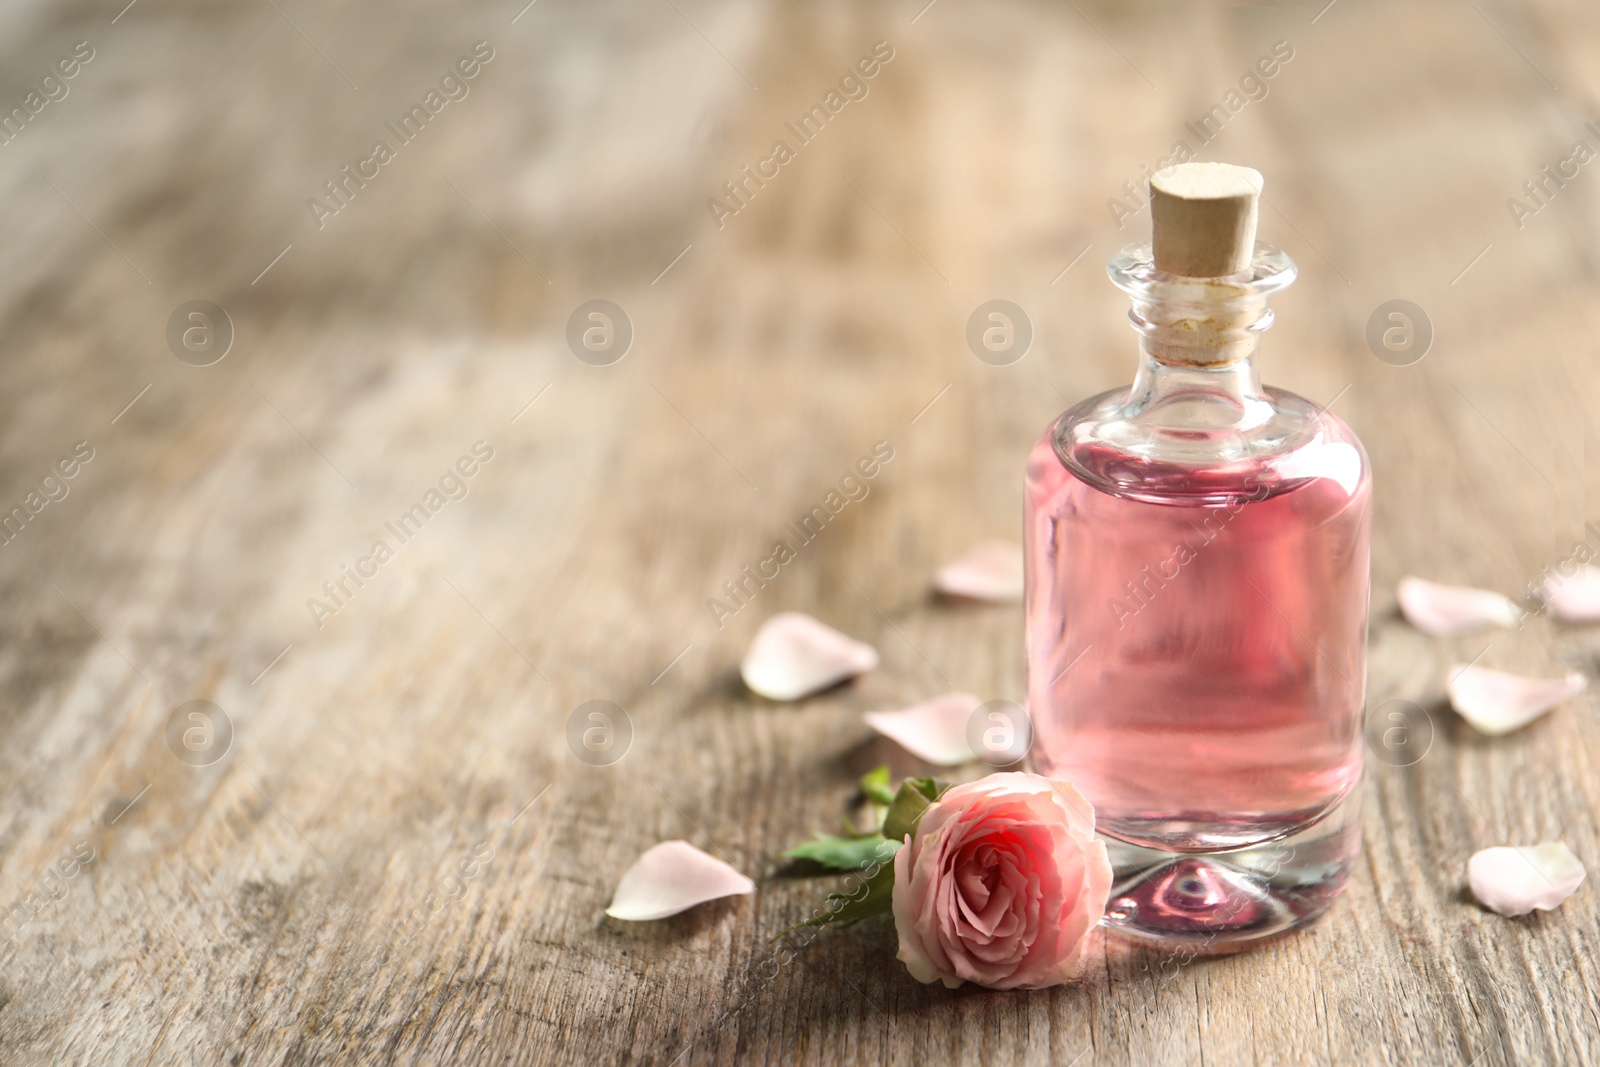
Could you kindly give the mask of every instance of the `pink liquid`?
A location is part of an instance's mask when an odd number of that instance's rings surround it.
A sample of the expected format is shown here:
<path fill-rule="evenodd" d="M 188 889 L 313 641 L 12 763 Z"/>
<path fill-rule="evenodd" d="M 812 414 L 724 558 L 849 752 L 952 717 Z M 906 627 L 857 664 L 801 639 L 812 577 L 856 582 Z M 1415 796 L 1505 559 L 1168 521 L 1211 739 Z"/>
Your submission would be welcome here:
<path fill-rule="evenodd" d="M 1096 807 L 1098 829 L 1114 838 L 1167 851 L 1209 851 L 1260 843 L 1303 829 L 1345 796 L 1360 778 L 1368 587 L 1370 478 L 1360 445 L 1341 421 L 1324 413 L 1316 440 L 1290 454 L 1207 468 L 1146 462 L 1102 444 L 1080 446 L 1070 467 L 1054 451 L 1052 426 L 1029 457 L 1026 507 L 1028 690 L 1035 735 L 1032 759 L 1038 772 L 1071 780 Z"/>

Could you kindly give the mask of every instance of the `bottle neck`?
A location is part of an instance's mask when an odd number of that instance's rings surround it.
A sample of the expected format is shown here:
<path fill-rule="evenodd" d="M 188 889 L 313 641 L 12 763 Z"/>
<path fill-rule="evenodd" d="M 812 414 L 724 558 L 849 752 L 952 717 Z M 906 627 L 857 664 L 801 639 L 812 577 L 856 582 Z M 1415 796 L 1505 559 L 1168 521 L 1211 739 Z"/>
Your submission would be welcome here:
<path fill-rule="evenodd" d="M 1271 419 L 1271 403 L 1261 385 L 1255 361 L 1261 335 L 1274 321 L 1268 298 L 1294 280 L 1293 262 L 1276 249 L 1261 245 L 1250 271 L 1224 278 L 1188 278 L 1155 271 L 1147 245 L 1126 248 L 1109 265 L 1112 280 L 1132 298 L 1129 318 L 1139 336 L 1140 364 L 1125 410 L 1128 417 L 1171 423 L 1173 429 L 1216 430 L 1245 430 Z"/>
<path fill-rule="evenodd" d="M 1199 394 L 1214 395 L 1220 399 L 1231 399 L 1242 405 L 1266 399 L 1253 356 L 1254 350 L 1224 364 L 1182 364 L 1169 362 L 1142 344 L 1140 362 L 1130 393 L 1130 406 L 1142 409 Z"/>
<path fill-rule="evenodd" d="M 1140 349 L 1145 356 L 1170 367 L 1222 367 L 1251 360 L 1259 349 L 1260 336 L 1275 320 L 1265 294 L 1253 291 L 1251 287 L 1221 279 L 1169 279 L 1151 282 L 1140 291 L 1133 293 L 1129 318 L 1140 337 Z"/>
<path fill-rule="evenodd" d="M 1050 430 L 1050 447 L 1066 469 L 1087 484 L 1112 495 L 1156 503 L 1214 507 L 1297 486 L 1312 472 L 1346 480 L 1364 477 L 1359 448 L 1304 453 L 1312 444 L 1354 442 L 1338 421 L 1299 396 L 1261 386 L 1255 360 L 1261 332 L 1271 323 L 1266 300 L 1294 280 L 1295 266 L 1280 250 L 1259 243 L 1250 270 L 1227 278 L 1195 279 L 1155 271 L 1149 244 L 1129 246 L 1112 259 L 1108 271 L 1114 283 L 1133 300 L 1130 316 L 1139 335 L 1140 363 L 1132 389 L 1114 389 L 1068 409 Z"/>
<path fill-rule="evenodd" d="M 1140 365 L 1123 410 L 1125 418 L 1162 425 L 1181 432 L 1242 433 L 1267 423 L 1273 416 L 1273 403 L 1263 390 L 1253 359 L 1246 355 L 1224 364 L 1185 365 L 1168 362 L 1145 350 L 1141 357 Z"/>

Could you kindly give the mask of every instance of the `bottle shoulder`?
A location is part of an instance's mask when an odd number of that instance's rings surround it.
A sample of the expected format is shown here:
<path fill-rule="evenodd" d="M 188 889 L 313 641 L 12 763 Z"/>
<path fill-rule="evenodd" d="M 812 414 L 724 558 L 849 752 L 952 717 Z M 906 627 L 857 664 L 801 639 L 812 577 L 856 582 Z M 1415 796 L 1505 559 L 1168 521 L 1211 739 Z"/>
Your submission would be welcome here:
<path fill-rule="evenodd" d="M 1033 468 L 1054 466 L 1094 488 L 1111 495 L 1160 503 L 1209 507 L 1244 499 L 1259 500 L 1289 492 L 1314 479 L 1327 479 L 1351 498 L 1367 493 L 1371 480 L 1369 460 L 1357 436 L 1341 418 L 1295 393 L 1266 386 L 1237 417 L 1222 419 L 1200 416 L 1179 404 L 1156 408 L 1139 406 L 1128 386 L 1091 397 L 1066 410 L 1045 430 L 1030 462 L 1030 481 L 1049 476 L 1047 470 Z"/>

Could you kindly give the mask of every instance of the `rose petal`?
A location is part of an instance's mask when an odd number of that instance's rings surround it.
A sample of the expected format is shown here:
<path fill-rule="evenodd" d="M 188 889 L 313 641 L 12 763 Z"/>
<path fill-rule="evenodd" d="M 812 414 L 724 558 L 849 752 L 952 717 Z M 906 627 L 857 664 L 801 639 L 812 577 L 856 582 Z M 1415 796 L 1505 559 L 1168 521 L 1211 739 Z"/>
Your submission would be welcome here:
<path fill-rule="evenodd" d="M 1564 622 L 1585 623 L 1600 621 L 1600 568 L 1585 565 L 1577 574 L 1567 578 L 1551 577 L 1543 583 L 1541 593 L 1542 599 L 1554 617 Z"/>
<path fill-rule="evenodd" d="M 659 919 L 679 913 L 700 903 L 726 896 L 753 892 L 754 882 L 727 864 L 709 855 L 685 841 L 674 840 L 660 843 L 645 851 L 622 876 L 606 914 L 618 919 L 636 921 Z"/>
<path fill-rule="evenodd" d="M 757 633 L 741 665 L 741 674 L 747 686 L 755 692 L 774 700 L 796 700 L 876 667 L 880 661 L 876 650 L 829 627 L 809 615 L 797 612 L 782 612 L 768 619 Z"/>
<path fill-rule="evenodd" d="M 1469 882 L 1474 895 L 1487 907 L 1504 916 L 1522 916 L 1535 909 L 1552 910 L 1570 896 L 1585 879 L 1585 868 L 1565 842 L 1557 841 L 1525 847 L 1495 847 L 1476 852 L 1468 862 Z"/>
<path fill-rule="evenodd" d="M 1588 681 L 1582 673 L 1572 672 L 1562 679 L 1529 678 L 1473 665 L 1457 665 L 1447 687 L 1450 703 L 1471 725 L 1485 734 L 1502 735 L 1525 726 L 1558 704 L 1585 689 Z"/>
<path fill-rule="evenodd" d="M 1398 596 L 1403 616 L 1417 629 L 1434 636 L 1452 636 L 1491 626 L 1517 628 L 1523 613 L 1514 602 L 1498 593 L 1469 587 L 1438 584 L 1413 577 L 1406 577 L 1399 583 Z"/>
<path fill-rule="evenodd" d="M 975 546 L 962 556 L 940 569 L 935 576 L 935 588 L 946 595 L 993 602 L 1013 602 L 1022 599 L 1024 590 L 1023 554 L 1020 547 L 1012 542 L 988 541 Z"/>
<path fill-rule="evenodd" d="M 953 766 L 976 759 L 967 739 L 967 731 L 972 712 L 983 703 L 981 698 L 969 693 L 957 692 L 942 695 L 899 711 L 878 711 L 863 713 L 863 720 L 875 730 L 925 761 L 940 766 Z"/>

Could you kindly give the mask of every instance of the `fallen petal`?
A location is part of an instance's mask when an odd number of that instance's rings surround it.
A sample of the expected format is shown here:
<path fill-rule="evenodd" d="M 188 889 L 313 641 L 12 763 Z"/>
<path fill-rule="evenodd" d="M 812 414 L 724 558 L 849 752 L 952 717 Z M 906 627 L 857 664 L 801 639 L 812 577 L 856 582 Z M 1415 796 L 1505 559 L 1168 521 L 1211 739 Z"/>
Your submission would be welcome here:
<path fill-rule="evenodd" d="M 1584 623 L 1600 621 L 1600 568 L 1585 565 L 1577 574 L 1567 578 L 1551 577 L 1542 584 L 1541 596 L 1553 616 L 1563 622 Z"/>
<path fill-rule="evenodd" d="M 1024 588 L 1023 554 L 1020 547 L 1013 543 L 1001 541 L 987 541 L 976 546 L 938 571 L 935 578 L 935 588 L 946 595 L 995 602 L 1013 602 L 1022 599 Z"/>
<path fill-rule="evenodd" d="M 674 840 L 660 843 L 645 851 L 621 878 L 606 914 L 615 918 L 630 921 L 654 920 L 677 914 L 702 902 L 727 896 L 753 893 L 754 882 L 727 864 L 709 855 L 685 841 Z"/>
<path fill-rule="evenodd" d="M 1587 678 L 1576 671 L 1561 679 L 1530 678 L 1473 665 L 1455 665 L 1447 690 L 1452 707 L 1480 732 L 1492 735 L 1502 735 L 1523 727 L 1557 705 L 1587 688 Z"/>
<path fill-rule="evenodd" d="M 1399 583 L 1398 596 L 1403 616 L 1417 629 L 1434 636 L 1452 636 L 1491 626 L 1515 628 L 1521 623 L 1522 611 L 1512 600 L 1498 593 L 1469 587 L 1438 584 L 1413 577 L 1405 577 Z"/>
<path fill-rule="evenodd" d="M 864 721 L 875 730 L 925 761 L 940 766 L 954 766 L 977 758 L 968 741 L 968 727 L 973 711 L 983 703 L 981 698 L 969 693 L 957 692 L 943 695 L 902 710 L 868 712 L 863 714 Z"/>
<path fill-rule="evenodd" d="M 876 667 L 880 660 L 875 649 L 827 626 L 811 616 L 797 612 L 782 612 L 768 619 L 757 633 L 741 665 L 741 675 L 750 690 L 774 700 L 796 700 Z"/>
<path fill-rule="evenodd" d="M 1556 841 L 1525 847 L 1495 847 L 1476 852 L 1468 862 L 1469 883 L 1476 898 L 1491 910 L 1506 916 L 1524 915 L 1535 909 L 1552 910 L 1570 896 L 1585 879 L 1586 869 L 1564 842 Z"/>

